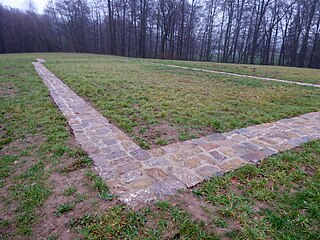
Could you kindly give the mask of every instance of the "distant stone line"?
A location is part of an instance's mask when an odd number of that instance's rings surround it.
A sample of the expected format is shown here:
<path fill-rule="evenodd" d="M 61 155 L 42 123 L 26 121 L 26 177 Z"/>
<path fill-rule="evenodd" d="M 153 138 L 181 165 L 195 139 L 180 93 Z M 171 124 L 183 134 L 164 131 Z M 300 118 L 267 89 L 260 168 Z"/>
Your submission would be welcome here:
<path fill-rule="evenodd" d="M 267 81 L 271 81 L 283 83 L 293 84 L 297 85 L 313 87 L 320 88 L 320 85 L 316 84 L 307 83 L 284 80 L 272 78 L 268 78 L 255 76 L 249 75 L 232 73 L 220 71 L 204 69 L 189 67 L 182 66 L 169 64 L 165 64 L 153 62 L 149 62 L 145 61 L 143 62 L 146 63 L 160 65 L 173 68 L 178 68 L 195 71 L 207 72 L 211 73 L 227 75 L 241 77 L 256 79 Z"/>
<path fill-rule="evenodd" d="M 214 134 L 197 139 L 172 144 L 152 150 L 143 150 L 119 129 L 113 125 L 103 116 L 74 92 L 58 78 L 42 65 L 43 59 L 36 59 L 39 61 L 33 63 L 35 69 L 49 90 L 51 96 L 55 103 L 66 118 L 75 136 L 76 140 L 94 161 L 95 167 L 100 176 L 106 181 L 112 193 L 117 194 L 122 201 L 132 206 L 158 199 L 166 195 L 171 195 L 180 189 L 186 189 L 214 176 L 223 174 L 246 164 L 255 164 L 261 160 L 285 150 L 289 150 L 306 142 L 320 138 L 320 112 L 311 113 L 289 119 L 285 119 L 275 122 L 245 128 L 221 134 Z"/>

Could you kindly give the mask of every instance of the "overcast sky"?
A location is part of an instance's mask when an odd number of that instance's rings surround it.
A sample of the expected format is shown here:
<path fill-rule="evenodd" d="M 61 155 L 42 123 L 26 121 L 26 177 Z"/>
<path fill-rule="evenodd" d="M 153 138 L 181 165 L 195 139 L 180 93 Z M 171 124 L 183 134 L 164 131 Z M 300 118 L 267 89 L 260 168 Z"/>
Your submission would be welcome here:
<path fill-rule="evenodd" d="M 26 0 L 0 0 L 0 3 L 4 5 L 12 7 L 17 8 L 24 10 L 26 9 Z M 45 7 L 48 0 L 32 0 L 34 3 L 38 13 L 42 13 Z"/>

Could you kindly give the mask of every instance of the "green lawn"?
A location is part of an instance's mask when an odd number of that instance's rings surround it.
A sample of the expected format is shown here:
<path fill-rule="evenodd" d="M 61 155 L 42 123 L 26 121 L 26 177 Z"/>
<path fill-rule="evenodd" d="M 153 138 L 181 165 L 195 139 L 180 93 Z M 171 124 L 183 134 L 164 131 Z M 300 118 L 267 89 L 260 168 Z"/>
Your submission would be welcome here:
<path fill-rule="evenodd" d="M 138 211 L 130 209 L 118 202 L 108 189 L 103 180 L 92 171 L 91 162 L 84 152 L 78 148 L 67 126 L 67 122 L 52 101 L 45 86 L 35 72 L 31 62 L 36 55 L 2 55 L 0 59 L 0 207 L 0 239 L 103 239 L 107 238 L 120 239 L 308 239 L 319 239 L 320 205 L 320 141 L 311 142 L 302 147 L 268 159 L 258 166 L 247 166 L 221 177 L 215 177 L 193 189 L 183 192 L 159 202 L 148 204 Z M 116 60 L 102 57 L 80 55 L 78 61 L 89 62 L 88 58 L 93 58 L 90 64 L 96 63 L 104 68 L 110 60 L 109 74 Z M 53 61 L 58 55 L 47 55 Z M 75 60 L 71 55 L 69 68 Z M 70 68 L 70 78 L 75 77 Z M 290 92 L 292 88 L 283 88 Z M 162 75 L 164 70 L 158 69 Z"/>
<path fill-rule="evenodd" d="M 48 61 L 45 65 L 82 97 L 91 102 L 100 112 L 128 134 L 141 146 L 145 148 L 155 147 L 182 140 L 200 137 L 215 132 L 224 132 L 248 126 L 295 116 L 312 111 L 320 111 L 320 89 L 264 81 L 231 76 L 191 71 L 144 63 L 136 59 L 94 55 L 56 54 L 44 56 Z"/>
<path fill-rule="evenodd" d="M 320 84 L 320 70 L 318 69 L 298 68 L 278 66 L 269 66 L 242 64 L 217 63 L 215 62 L 203 62 L 183 61 L 161 60 L 157 60 L 151 59 L 147 61 L 165 64 L 169 64 L 188 67 L 195 68 L 219 71 L 233 73 L 255 76 L 260 77 L 273 78 L 292 81 L 302 82 L 316 84 Z"/>

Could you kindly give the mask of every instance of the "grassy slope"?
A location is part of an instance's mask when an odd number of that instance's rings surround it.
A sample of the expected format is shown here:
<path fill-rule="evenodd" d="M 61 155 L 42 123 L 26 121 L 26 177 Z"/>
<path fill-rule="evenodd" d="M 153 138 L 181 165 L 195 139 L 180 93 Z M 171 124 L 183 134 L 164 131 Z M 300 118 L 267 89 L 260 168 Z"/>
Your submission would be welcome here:
<path fill-rule="evenodd" d="M 13 55 L 0 60 L 1 107 L 0 118 L 1 130 L 0 193 L 0 239 L 34 239 L 40 235 L 32 235 L 43 222 L 50 222 L 52 230 L 56 230 L 57 234 L 44 236 L 40 238 L 56 239 L 60 237 L 64 229 L 70 227 L 72 232 L 78 231 L 81 237 L 92 239 L 100 239 L 107 236 L 112 238 L 143 239 L 259 239 L 275 238 L 288 239 L 317 239 L 320 231 L 318 224 L 320 220 L 320 194 L 320 141 L 310 143 L 301 148 L 270 158 L 258 167 L 246 166 L 223 177 L 216 177 L 194 189 L 154 204 L 150 204 L 139 211 L 133 211 L 113 201 L 113 207 L 107 205 L 106 210 L 101 210 L 96 214 L 84 207 L 76 209 L 78 203 L 84 201 L 91 205 L 102 205 L 106 203 L 97 201 L 97 195 L 109 201 L 106 185 L 92 173 L 85 174 L 92 182 L 87 187 L 96 189 L 98 194 L 87 190 L 81 195 L 76 195 L 80 182 L 79 178 L 74 179 L 74 186 L 64 184 L 73 176 L 78 176 L 81 172 L 73 172 L 73 175 L 65 175 L 69 168 L 74 171 L 79 167 L 85 167 L 89 162 L 86 156 L 78 149 L 69 144 L 70 134 L 67 130 L 65 120 L 51 101 L 45 87 L 35 73 L 31 64 L 31 55 Z M 50 176 L 66 176 L 63 187 L 49 183 Z M 48 198 L 60 199 L 62 194 L 64 198 L 56 203 L 56 210 L 52 213 L 48 205 Z M 66 165 L 65 160 L 71 156 L 71 165 Z M 40 210 L 51 213 L 44 218 Z M 64 217 L 69 224 L 56 221 Z"/>
<path fill-rule="evenodd" d="M 153 60 L 146 60 L 148 61 L 176 65 L 203 69 L 214 70 L 226 72 L 242 74 L 261 77 L 274 78 L 284 80 L 303 82 L 307 83 L 320 84 L 320 70 L 318 69 L 299 68 L 276 66 L 269 66 L 238 64 L 219 63 L 213 62 L 203 62 L 183 61 L 161 60 Z"/>
<path fill-rule="evenodd" d="M 175 69 L 162 66 L 142 63 L 138 60 L 107 56 L 87 55 L 67 55 L 51 55 L 45 56 L 48 60 L 46 66 L 62 79 L 80 95 L 90 101 L 104 115 L 126 132 L 143 147 L 162 145 L 181 140 L 202 136 L 214 132 L 223 132 L 265 122 L 268 122 L 305 113 L 319 110 L 320 104 L 320 90 L 311 88 L 249 79 Z"/>

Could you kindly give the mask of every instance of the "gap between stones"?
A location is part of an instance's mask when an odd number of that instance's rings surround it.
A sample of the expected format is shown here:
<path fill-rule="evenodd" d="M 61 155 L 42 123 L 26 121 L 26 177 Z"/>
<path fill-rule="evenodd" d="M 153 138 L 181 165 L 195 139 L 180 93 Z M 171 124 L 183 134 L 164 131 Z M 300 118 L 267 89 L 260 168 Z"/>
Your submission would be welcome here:
<path fill-rule="evenodd" d="M 270 123 L 254 126 L 220 134 L 214 134 L 197 139 L 172 144 L 152 150 L 143 150 L 125 134 L 80 97 L 45 67 L 41 64 L 46 60 L 38 59 L 33 64 L 38 74 L 46 85 L 53 100 L 68 121 L 77 141 L 93 160 L 99 175 L 105 180 L 113 194 L 117 194 L 122 201 L 133 207 L 143 203 L 162 198 L 163 196 L 175 194 L 177 190 L 189 188 L 214 176 L 220 175 L 238 168 L 246 164 L 256 164 L 260 161 L 270 156 L 295 147 L 312 140 L 320 139 L 320 112 L 309 113 L 301 116 Z"/>

